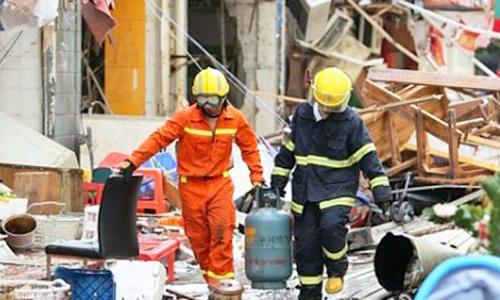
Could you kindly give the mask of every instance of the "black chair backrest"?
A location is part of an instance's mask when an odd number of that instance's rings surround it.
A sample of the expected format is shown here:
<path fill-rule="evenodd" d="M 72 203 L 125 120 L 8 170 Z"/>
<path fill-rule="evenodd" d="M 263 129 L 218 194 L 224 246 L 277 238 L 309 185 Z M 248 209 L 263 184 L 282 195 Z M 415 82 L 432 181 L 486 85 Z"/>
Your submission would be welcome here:
<path fill-rule="evenodd" d="M 137 203 L 142 176 L 134 176 L 129 180 L 125 180 L 125 177 L 120 175 L 113 175 L 107 179 L 104 189 L 102 200 L 99 211 L 98 225 L 99 239 L 99 250 L 101 255 L 105 258 L 128 258 L 138 256 L 139 252 L 139 247 L 136 229 Z"/>

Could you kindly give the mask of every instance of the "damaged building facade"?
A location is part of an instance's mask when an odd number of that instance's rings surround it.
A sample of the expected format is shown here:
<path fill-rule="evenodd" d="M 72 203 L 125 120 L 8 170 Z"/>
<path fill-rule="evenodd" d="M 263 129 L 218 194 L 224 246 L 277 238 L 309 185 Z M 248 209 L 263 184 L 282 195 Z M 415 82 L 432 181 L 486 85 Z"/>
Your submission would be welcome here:
<path fill-rule="evenodd" d="M 0 0 L 0 139 L 6 146 L 0 148 L 0 299 L 36 279 L 51 285 L 51 279 L 64 277 L 68 269 L 86 270 L 116 286 L 116 299 L 206 299 L 210 292 L 205 281 L 208 271 L 199 267 L 185 230 L 179 186 L 191 179 L 178 173 L 180 143 L 173 142 L 139 167 L 127 184 L 112 176 L 142 141 L 176 113 L 194 103 L 192 84 L 199 71 L 208 67 L 221 71 L 231 87 L 227 96 L 232 106 L 240 109 L 258 136 L 256 142 L 265 183 L 270 184 L 278 151 L 288 149 L 294 165 L 277 171 L 292 176 L 297 164 L 339 169 L 357 164 L 355 153 L 340 159 L 313 152 L 298 155 L 291 134 L 292 116 L 301 103 L 313 103 L 312 80 L 319 71 L 332 67 L 341 69 L 352 86 L 344 99 L 364 123 L 371 140 L 363 150 L 376 153 L 388 178 L 380 185 L 391 188 L 389 206 L 377 207 L 369 179 L 360 172 L 358 193 L 352 199 L 345 248 L 350 267 L 342 280 L 343 290 L 327 299 L 428 299 L 430 294 L 453 284 L 432 274 L 450 259 L 459 259 L 463 273 L 487 264 L 492 274 L 474 277 L 492 279 L 486 288 L 500 295 L 497 269 L 500 244 L 500 49 L 500 2 L 488 0 L 455 1 L 261 0 Z M 290 221 L 294 207 L 291 182 L 285 182 L 283 198 L 274 191 L 253 182 L 233 128 L 215 126 L 211 128 L 182 128 L 201 139 L 227 144 L 231 167 L 216 175 L 234 182 L 235 229 L 233 233 L 234 278 L 221 289 L 236 299 L 297 299 L 302 282 L 291 254 L 293 247 Z M 90 257 L 62 259 L 55 241 L 79 239 L 100 247 Z M 34 240 L 24 249 L 17 244 L 5 220 L 20 214 L 27 225 L 40 224 L 29 230 Z M 262 273 L 271 274 L 273 265 L 285 268 L 276 291 L 251 288 Z M 279 227 L 258 219 L 256 227 L 245 222 L 270 207 L 282 217 Z M 105 220 L 118 220 L 124 235 L 118 242 L 112 234 L 102 233 L 104 242 L 99 240 L 100 226 L 108 228 Z M 102 267 L 101 242 L 125 260 Z M 135 188 L 127 197 L 111 197 L 109 191 L 114 184 L 115 192 Z M 274 252 L 265 250 L 281 243 L 287 245 Z M 327 283 L 327 273 L 311 279 Z M 71 289 L 69 283 L 59 287 L 66 293 Z M 195 154 L 203 145 L 192 142 Z M 469 280 L 470 287 L 479 289 L 474 280 Z M 323 175 L 316 180 L 330 185 Z M 327 169 L 310 169 L 318 173 Z"/>

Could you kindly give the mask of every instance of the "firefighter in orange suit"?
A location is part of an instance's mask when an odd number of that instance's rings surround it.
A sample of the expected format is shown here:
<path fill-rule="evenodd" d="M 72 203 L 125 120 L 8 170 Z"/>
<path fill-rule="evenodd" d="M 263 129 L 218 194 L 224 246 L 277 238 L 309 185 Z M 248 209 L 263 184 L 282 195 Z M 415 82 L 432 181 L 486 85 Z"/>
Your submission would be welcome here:
<path fill-rule="evenodd" d="M 160 128 L 149 136 L 129 158 L 117 167 L 122 173 L 129 176 L 141 164 L 174 141 L 178 139 L 178 172 L 180 177 L 179 190 L 182 203 L 182 213 L 186 233 L 205 279 L 211 287 L 217 285 L 221 279 L 234 279 L 233 264 L 232 237 L 235 226 L 235 206 L 233 200 L 234 187 L 228 172 L 232 165 L 231 158 L 232 144 L 234 140 L 241 150 L 243 158 L 250 170 L 250 178 L 254 186 L 261 186 L 263 182 L 263 171 L 257 146 L 257 137 L 250 125 L 241 112 L 228 104 L 226 98 L 229 91 L 229 85 L 223 74 L 218 70 L 207 68 L 198 73 L 194 80 L 192 91 L 197 103 L 178 112 Z"/>

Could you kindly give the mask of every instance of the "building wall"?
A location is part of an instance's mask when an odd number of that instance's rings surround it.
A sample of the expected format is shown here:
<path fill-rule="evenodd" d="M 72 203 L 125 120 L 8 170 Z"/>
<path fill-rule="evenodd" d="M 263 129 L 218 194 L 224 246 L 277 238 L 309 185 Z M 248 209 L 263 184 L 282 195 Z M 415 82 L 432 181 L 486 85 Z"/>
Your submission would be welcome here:
<path fill-rule="evenodd" d="M 95 166 L 111 152 L 120 152 L 129 155 L 153 132 L 158 128 L 163 125 L 165 121 L 165 117 L 118 116 L 120 115 L 83 115 L 83 127 L 90 127 L 92 131 L 92 137 L 94 162 Z M 90 169 L 90 163 L 89 153 L 87 145 L 81 145 L 81 158 L 80 160 L 82 168 Z"/>
<path fill-rule="evenodd" d="M 238 77 L 251 90 L 263 91 L 276 94 L 278 90 L 277 73 L 278 68 L 277 61 L 277 42 L 275 26 L 276 14 L 276 5 L 274 1 L 232 0 L 226 0 L 227 9 L 230 16 L 236 18 L 237 22 L 237 27 L 236 32 L 241 51 L 240 65 Z M 273 113 L 268 110 L 276 112 L 276 102 L 272 99 L 260 97 L 262 102 L 257 102 L 251 97 L 247 95 L 242 109 L 247 117 L 251 122 L 258 133 L 264 135 L 275 132 L 276 126 L 276 121 Z"/>
<path fill-rule="evenodd" d="M 81 17 L 80 6 L 75 2 L 68 2 L 64 11 L 60 10 L 60 14 L 57 20 L 56 53 L 55 107 L 54 128 L 52 139 L 73 151 L 79 156 L 80 133 L 81 97 Z"/>
<path fill-rule="evenodd" d="M 0 66 L 0 110 L 33 129 L 48 136 L 57 142 L 78 153 L 79 149 L 80 135 L 81 75 L 81 16 L 79 6 L 74 3 L 68 3 L 65 10 L 60 10 L 56 25 L 57 30 L 46 52 L 42 53 L 42 29 L 25 27 L 19 39 Z M 0 49 L 4 48 L 12 38 L 17 36 L 20 31 L 13 29 L 5 32 L 0 32 Z M 44 78 L 46 79 L 51 76 L 50 84 L 44 85 Z M 46 95 L 47 92 L 54 96 L 49 99 Z"/>
<path fill-rule="evenodd" d="M 23 30 L 20 37 L 5 59 L 0 65 L 0 111 L 4 112 L 16 119 L 20 120 L 24 124 L 37 131 L 41 132 L 43 127 L 42 104 L 42 97 L 43 93 L 42 84 L 42 66 L 41 43 L 41 30 L 36 28 L 28 28 Z M 0 32 L 0 50 L 11 43 L 8 42 L 16 37 L 19 31 L 7 31 L 5 32 Z"/>

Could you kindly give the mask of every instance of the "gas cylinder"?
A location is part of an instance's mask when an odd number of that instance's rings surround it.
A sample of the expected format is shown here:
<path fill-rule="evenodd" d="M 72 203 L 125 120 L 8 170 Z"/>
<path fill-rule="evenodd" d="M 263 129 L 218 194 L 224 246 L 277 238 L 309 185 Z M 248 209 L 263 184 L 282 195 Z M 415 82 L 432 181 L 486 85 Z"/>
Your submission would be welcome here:
<path fill-rule="evenodd" d="M 257 202 L 257 209 L 246 217 L 245 222 L 245 265 L 246 275 L 251 281 L 252 288 L 261 289 L 279 289 L 286 288 L 286 280 L 291 276 L 292 268 L 291 227 L 292 226 L 291 217 L 288 213 L 279 209 L 281 202 L 278 194 L 269 189 L 259 189 L 255 191 L 254 201 Z"/>

